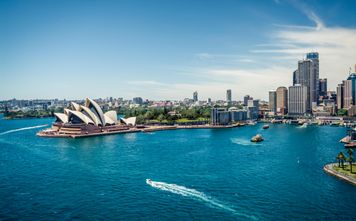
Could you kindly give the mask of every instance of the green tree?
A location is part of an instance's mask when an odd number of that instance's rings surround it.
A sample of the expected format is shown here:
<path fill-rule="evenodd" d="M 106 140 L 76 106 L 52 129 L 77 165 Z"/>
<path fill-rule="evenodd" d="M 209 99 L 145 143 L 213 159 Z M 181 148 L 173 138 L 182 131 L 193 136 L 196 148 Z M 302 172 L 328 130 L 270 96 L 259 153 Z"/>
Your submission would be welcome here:
<path fill-rule="evenodd" d="M 338 109 L 337 115 L 342 116 L 346 116 L 348 113 L 349 112 L 345 109 L 340 109 L 339 111 Z"/>
<path fill-rule="evenodd" d="M 354 159 L 353 158 L 353 151 L 350 147 L 347 152 L 348 152 L 349 156 L 347 160 L 349 162 L 350 166 L 350 171 L 352 174 L 352 164 Z"/>

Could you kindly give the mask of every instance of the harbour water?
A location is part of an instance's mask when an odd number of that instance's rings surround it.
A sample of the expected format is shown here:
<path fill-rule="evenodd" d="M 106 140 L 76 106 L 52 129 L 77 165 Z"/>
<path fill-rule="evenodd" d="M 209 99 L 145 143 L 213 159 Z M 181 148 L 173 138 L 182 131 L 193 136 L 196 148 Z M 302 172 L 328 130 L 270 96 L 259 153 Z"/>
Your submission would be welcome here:
<path fill-rule="evenodd" d="M 202 129 L 161 131 L 152 133 L 136 133 L 77 139 L 60 139 L 42 138 L 34 135 L 46 124 L 50 125 L 54 119 L 5 120 L 0 119 L 0 219 L 45 220 L 106 220 L 110 219 L 125 220 L 189 220 L 193 219 L 210 220 L 347 220 L 356 219 L 356 187 L 327 175 L 322 169 L 323 165 L 334 160 L 337 153 L 345 148 L 338 141 L 345 135 L 346 129 L 341 127 L 319 126 L 310 126 L 303 128 L 291 125 L 271 125 L 269 129 L 262 131 L 262 124 L 228 129 Z M 257 133 L 262 134 L 265 140 L 261 143 L 253 144 L 248 140 Z"/>

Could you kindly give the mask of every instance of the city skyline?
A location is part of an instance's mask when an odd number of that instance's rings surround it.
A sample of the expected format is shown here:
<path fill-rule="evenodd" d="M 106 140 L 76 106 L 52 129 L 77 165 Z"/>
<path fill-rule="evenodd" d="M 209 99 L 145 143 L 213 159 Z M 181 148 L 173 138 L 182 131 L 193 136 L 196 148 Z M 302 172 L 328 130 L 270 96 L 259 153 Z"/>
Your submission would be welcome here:
<path fill-rule="evenodd" d="M 139 2 L 71 2 L 67 1 L 49 4 L 44 1 L 29 2 L 21 1 L 1 1 L 0 6 L 0 26 L 4 34 L 0 36 L 1 57 L 0 75 L 2 79 L 0 90 L 0 100 L 12 99 L 57 98 L 77 99 L 83 97 L 105 97 L 110 96 L 131 98 L 142 97 L 154 100 L 180 100 L 186 97 L 191 97 L 192 92 L 198 91 L 200 100 L 224 100 L 227 89 L 232 89 L 232 100 L 242 100 L 243 96 L 248 94 L 257 99 L 268 100 L 268 91 L 281 86 L 291 86 L 293 72 L 299 60 L 303 59 L 306 53 L 316 51 L 320 53 L 320 76 L 328 79 L 328 90 L 335 91 L 338 84 L 347 77 L 349 68 L 356 64 L 356 49 L 354 15 L 355 4 L 351 1 L 336 2 L 322 1 L 305 2 L 289 1 L 267 1 L 259 4 L 227 1 L 220 2 L 168 3 L 157 1 L 150 4 Z"/>

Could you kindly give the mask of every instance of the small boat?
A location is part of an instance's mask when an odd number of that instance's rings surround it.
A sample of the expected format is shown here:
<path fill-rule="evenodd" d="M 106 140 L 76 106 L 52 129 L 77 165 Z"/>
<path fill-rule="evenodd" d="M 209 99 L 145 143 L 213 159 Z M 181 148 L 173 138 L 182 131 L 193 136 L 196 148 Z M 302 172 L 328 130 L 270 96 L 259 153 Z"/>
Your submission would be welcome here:
<path fill-rule="evenodd" d="M 152 180 L 150 179 L 146 179 L 146 183 L 149 184 L 153 183 L 152 182 Z"/>
<path fill-rule="evenodd" d="M 263 124 L 263 129 L 268 129 L 269 127 L 268 123 L 267 125 L 266 123 L 264 126 Z"/>
<path fill-rule="evenodd" d="M 249 120 L 248 125 L 256 125 L 256 122 L 254 121 L 250 121 Z"/>
<path fill-rule="evenodd" d="M 251 138 L 251 142 L 260 142 L 264 140 L 262 136 L 259 134 L 255 135 L 255 136 Z"/>
<path fill-rule="evenodd" d="M 308 123 L 302 123 L 304 124 L 299 127 L 301 128 L 306 128 L 308 125 Z"/>

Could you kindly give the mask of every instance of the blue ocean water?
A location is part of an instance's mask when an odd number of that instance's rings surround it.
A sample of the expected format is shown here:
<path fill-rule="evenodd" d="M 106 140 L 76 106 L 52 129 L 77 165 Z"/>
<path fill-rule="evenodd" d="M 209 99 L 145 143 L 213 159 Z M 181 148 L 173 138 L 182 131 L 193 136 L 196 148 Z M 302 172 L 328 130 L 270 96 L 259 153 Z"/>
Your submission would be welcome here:
<path fill-rule="evenodd" d="M 327 175 L 322 170 L 323 165 L 334 160 L 336 154 L 344 148 L 338 141 L 346 134 L 346 128 L 328 126 L 300 128 L 290 125 L 273 125 L 267 130 L 261 130 L 262 124 L 230 129 L 205 129 L 165 131 L 150 133 L 125 134 L 81 139 L 38 138 L 35 133 L 44 128 L 34 127 L 52 123 L 53 119 L 31 119 L 27 120 L 0 120 L 0 219 L 44 220 L 193 220 L 356 220 L 356 187 Z M 264 136 L 265 141 L 259 144 L 250 143 L 249 139 L 258 132 Z"/>

